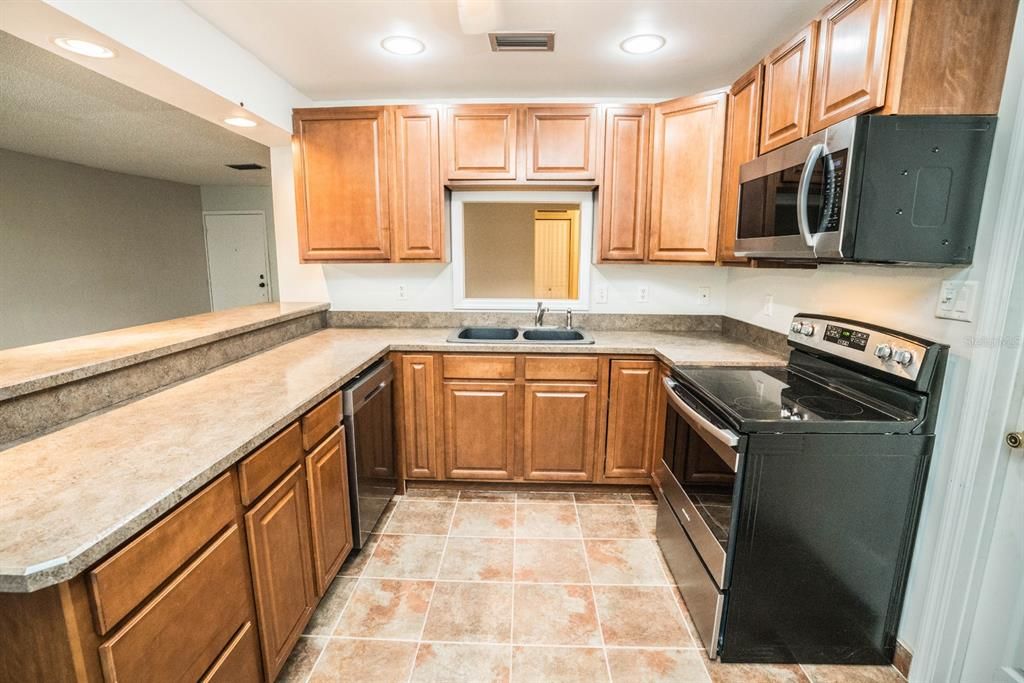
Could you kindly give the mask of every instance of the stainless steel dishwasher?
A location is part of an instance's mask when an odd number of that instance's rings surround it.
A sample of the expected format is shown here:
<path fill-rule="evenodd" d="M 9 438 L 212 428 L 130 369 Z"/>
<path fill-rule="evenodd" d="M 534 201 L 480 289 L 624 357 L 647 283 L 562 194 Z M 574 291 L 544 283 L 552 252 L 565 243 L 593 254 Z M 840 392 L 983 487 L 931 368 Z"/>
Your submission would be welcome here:
<path fill-rule="evenodd" d="M 392 385 L 394 375 L 392 363 L 387 359 L 362 372 L 343 388 L 343 421 L 346 433 L 353 527 L 353 542 L 356 549 L 362 547 L 397 489 L 397 464 L 393 438 Z"/>

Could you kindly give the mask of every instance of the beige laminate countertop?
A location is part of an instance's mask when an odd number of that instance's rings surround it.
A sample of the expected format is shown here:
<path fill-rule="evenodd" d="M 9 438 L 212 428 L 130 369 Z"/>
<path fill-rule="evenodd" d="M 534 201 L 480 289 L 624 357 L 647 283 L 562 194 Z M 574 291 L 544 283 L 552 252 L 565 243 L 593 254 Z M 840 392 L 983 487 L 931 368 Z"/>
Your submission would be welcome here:
<path fill-rule="evenodd" d="M 673 365 L 783 365 L 785 359 L 715 333 L 594 332 L 595 345 L 509 344 L 446 344 L 449 329 L 325 329 L 215 370 L 0 452 L 0 592 L 29 592 L 73 578 L 205 484 L 390 350 L 408 351 L 651 354 Z"/>

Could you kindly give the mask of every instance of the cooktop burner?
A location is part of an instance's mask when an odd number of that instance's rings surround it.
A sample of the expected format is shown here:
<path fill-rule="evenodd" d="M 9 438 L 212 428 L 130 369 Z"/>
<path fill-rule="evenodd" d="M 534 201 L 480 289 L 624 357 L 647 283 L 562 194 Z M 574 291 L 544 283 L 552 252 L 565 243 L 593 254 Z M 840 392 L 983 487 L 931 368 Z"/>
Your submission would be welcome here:
<path fill-rule="evenodd" d="M 805 396 L 797 399 L 796 403 L 804 408 L 812 411 L 824 418 L 851 417 L 863 414 L 865 410 L 864 406 L 848 399 L 828 396 Z"/>
<path fill-rule="evenodd" d="M 771 401 L 755 396 L 741 396 L 731 401 L 729 405 L 744 414 L 760 416 L 766 419 L 778 418 L 782 417 L 780 405 L 775 402 Z"/>

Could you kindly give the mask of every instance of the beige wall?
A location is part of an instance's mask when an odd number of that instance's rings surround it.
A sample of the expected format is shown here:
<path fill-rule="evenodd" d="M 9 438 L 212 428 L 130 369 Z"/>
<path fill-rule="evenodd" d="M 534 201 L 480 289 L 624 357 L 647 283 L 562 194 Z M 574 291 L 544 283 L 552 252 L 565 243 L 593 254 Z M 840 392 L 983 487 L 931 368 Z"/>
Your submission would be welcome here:
<path fill-rule="evenodd" d="M 201 204 L 200 187 L 110 172 L 0 149 L 0 348 L 24 345 L 209 311 L 210 307 Z"/>

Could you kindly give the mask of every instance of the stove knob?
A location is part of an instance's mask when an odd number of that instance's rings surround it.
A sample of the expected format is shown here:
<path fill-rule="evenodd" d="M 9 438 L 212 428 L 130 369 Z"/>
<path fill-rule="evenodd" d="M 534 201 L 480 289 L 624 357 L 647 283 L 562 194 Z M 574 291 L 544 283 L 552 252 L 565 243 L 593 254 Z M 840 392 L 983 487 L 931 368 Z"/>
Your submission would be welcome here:
<path fill-rule="evenodd" d="M 798 321 L 794 321 L 791 325 L 791 332 L 796 333 L 800 333 L 802 329 L 803 324 Z"/>
<path fill-rule="evenodd" d="M 886 344 L 881 344 L 876 347 L 874 354 L 875 356 L 883 361 L 886 361 L 890 359 L 892 355 L 892 350 L 890 346 Z"/>
<path fill-rule="evenodd" d="M 801 326 L 800 333 L 809 337 L 814 335 L 815 329 L 813 325 L 808 323 L 803 323 Z"/>
<path fill-rule="evenodd" d="M 912 352 L 908 350 L 895 350 L 892 354 L 892 360 L 904 367 L 911 365 L 914 361 L 914 356 Z"/>

